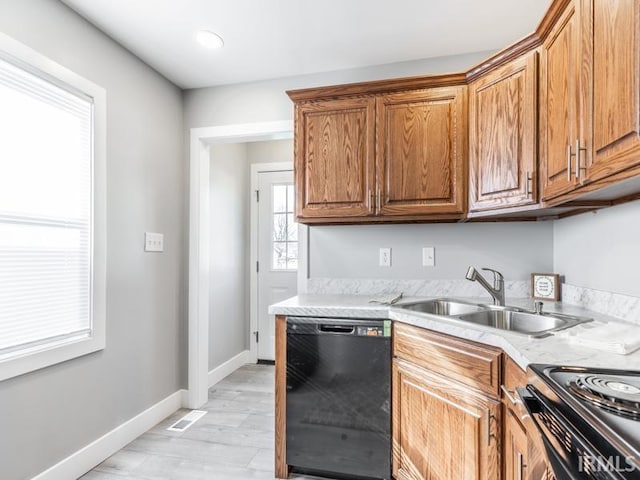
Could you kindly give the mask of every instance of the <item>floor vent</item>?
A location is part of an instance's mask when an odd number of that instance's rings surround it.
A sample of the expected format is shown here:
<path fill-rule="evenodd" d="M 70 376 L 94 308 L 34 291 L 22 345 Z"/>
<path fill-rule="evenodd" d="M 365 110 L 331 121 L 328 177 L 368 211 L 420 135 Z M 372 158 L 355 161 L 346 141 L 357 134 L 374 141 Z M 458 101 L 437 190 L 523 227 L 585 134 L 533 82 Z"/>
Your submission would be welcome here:
<path fill-rule="evenodd" d="M 205 415 L 206 415 L 207 411 L 199 410 L 193 410 L 187 414 L 168 428 L 166 429 L 169 431 L 179 432 L 183 432 L 194 424 L 194 423 Z"/>

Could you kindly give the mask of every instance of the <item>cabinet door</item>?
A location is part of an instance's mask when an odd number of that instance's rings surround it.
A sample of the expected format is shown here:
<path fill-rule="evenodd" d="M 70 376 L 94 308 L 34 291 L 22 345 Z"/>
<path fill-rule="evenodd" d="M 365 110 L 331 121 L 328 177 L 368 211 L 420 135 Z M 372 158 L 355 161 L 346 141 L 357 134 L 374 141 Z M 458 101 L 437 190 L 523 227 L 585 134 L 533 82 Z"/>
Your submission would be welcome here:
<path fill-rule="evenodd" d="M 500 411 L 499 404 L 489 399 L 470 393 L 468 388 L 427 372 L 404 361 L 396 359 L 393 366 L 393 474 L 395 479 L 428 480 L 487 480 L 500 478 L 498 439 L 499 439 Z"/>
<path fill-rule="evenodd" d="M 355 217 L 373 214 L 373 207 L 371 199 L 374 176 L 375 110 L 375 102 L 373 98 L 357 98 L 312 102 L 296 105 L 295 152 L 296 213 L 298 219 L 325 217 Z"/>
<path fill-rule="evenodd" d="M 586 150 L 583 155 L 584 160 L 580 166 L 587 166 L 586 180 L 591 181 L 606 177 L 640 163 L 640 3 L 636 0 L 582 0 L 581 16 L 585 39 L 583 43 L 584 55 L 591 71 L 592 85 L 584 91 L 587 123 L 583 139 Z"/>
<path fill-rule="evenodd" d="M 572 169 L 574 158 L 575 143 L 579 133 L 578 112 L 578 105 L 580 73 L 578 57 L 579 49 L 579 23 L 574 2 L 572 1 L 563 13 L 544 43 L 541 54 L 540 91 L 540 150 L 542 193 L 542 199 L 547 200 L 572 190 L 578 185 Z"/>
<path fill-rule="evenodd" d="M 526 470 L 527 466 L 528 445 L 527 432 L 512 413 L 505 407 L 504 424 L 503 422 L 504 434 L 504 448 L 503 452 L 505 480 L 523 480 L 527 478 Z"/>
<path fill-rule="evenodd" d="M 534 204 L 537 199 L 537 52 L 532 52 L 473 82 L 469 88 L 470 170 L 469 174 L 470 210 L 477 211 Z"/>
<path fill-rule="evenodd" d="M 379 214 L 387 216 L 461 213 L 465 211 L 466 102 L 466 87 L 446 87 L 382 95 L 376 100 L 377 128 L 377 145 L 376 156 Z"/>

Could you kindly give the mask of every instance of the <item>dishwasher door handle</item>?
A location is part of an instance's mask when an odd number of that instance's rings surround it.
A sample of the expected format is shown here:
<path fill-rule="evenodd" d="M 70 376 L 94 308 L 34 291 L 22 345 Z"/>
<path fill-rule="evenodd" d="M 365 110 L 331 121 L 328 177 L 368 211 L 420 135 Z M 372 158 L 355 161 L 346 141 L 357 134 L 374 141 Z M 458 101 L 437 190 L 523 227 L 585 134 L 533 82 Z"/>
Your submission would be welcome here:
<path fill-rule="evenodd" d="M 325 333 L 337 333 L 350 334 L 354 333 L 355 329 L 354 325 L 341 325 L 323 324 L 319 324 L 318 330 Z"/>

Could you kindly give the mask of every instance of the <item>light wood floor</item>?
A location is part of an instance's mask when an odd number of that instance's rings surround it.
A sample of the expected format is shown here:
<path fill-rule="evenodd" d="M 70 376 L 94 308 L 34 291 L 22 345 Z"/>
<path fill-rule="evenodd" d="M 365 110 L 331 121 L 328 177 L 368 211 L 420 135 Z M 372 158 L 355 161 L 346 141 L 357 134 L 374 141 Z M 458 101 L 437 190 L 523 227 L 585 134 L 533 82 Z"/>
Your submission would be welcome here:
<path fill-rule="evenodd" d="M 262 365 L 248 365 L 238 370 L 210 389 L 208 402 L 202 409 L 209 412 L 183 433 L 173 432 L 165 430 L 189 410 L 180 410 L 135 440 L 81 478 L 85 480 L 232 480 L 273 480 L 274 438 L 274 367 Z M 291 475 L 296 480 L 316 478 L 299 475 Z"/>

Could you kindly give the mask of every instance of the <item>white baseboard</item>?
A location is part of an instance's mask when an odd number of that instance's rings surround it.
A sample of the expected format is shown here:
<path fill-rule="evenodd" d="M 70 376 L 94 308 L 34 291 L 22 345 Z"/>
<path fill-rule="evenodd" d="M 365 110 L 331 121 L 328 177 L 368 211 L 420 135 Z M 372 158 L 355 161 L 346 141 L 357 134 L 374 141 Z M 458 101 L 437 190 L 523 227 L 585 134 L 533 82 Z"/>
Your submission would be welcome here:
<path fill-rule="evenodd" d="M 66 480 L 78 478 L 121 449 L 136 438 L 182 407 L 186 394 L 186 390 L 179 390 L 104 435 L 33 478 L 33 480 Z"/>
<path fill-rule="evenodd" d="M 230 359 L 219 366 L 208 372 L 208 381 L 209 387 L 214 385 L 239 368 L 246 364 L 253 363 L 251 360 L 251 353 L 249 350 L 245 350 Z"/>
<path fill-rule="evenodd" d="M 68 480 L 80 477 L 183 406 L 187 404 L 188 390 L 179 390 L 99 438 L 48 469 L 35 476 L 32 480 Z M 245 350 L 209 372 L 208 376 L 209 386 L 214 385 L 227 376 L 242 366 L 251 362 L 251 354 L 250 350 Z"/>

